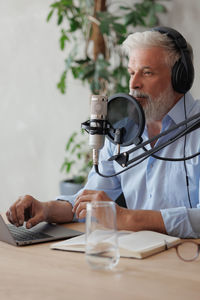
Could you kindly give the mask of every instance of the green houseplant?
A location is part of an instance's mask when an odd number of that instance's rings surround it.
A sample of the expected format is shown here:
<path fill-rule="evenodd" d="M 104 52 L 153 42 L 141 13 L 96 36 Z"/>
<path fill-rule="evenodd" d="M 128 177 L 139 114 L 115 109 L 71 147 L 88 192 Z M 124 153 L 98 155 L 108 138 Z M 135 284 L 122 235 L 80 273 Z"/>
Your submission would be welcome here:
<path fill-rule="evenodd" d="M 108 95 L 119 92 L 128 92 L 129 88 L 129 75 L 127 71 L 127 58 L 121 51 L 121 44 L 128 35 L 134 31 L 134 27 L 139 26 L 143 28 L 147 28 L 155 26 L 159 24 L 159 14 L 167 11 L 161 0 L 138 0 L 133 3 L 125 4 L 127 2 L 99 0 L 60 0 L 51 4 L 49 13 L 47 17 L 48 22 L 56 13 L 57 23 L 60 29 L 60 37 L 59 42 L 61 51 L 66 51 L 67 53 L 64 63 L 64 68 L 57 86 L 61 93 L 65 93 L 67 88 L 67 76 L 70 71 L 74 78 L 88 84 L 92 94 L 104 94 Z M 70 173 L 70 169 L 65 160 L 64 165 Z"/>
<path fill-rule="evenodd" d="M 84 136 L 84 132 L 82 130 L 78 140 L 77 141 L 78 132 L 73 132 L 69 138 L 66 144 L 65 151 L 66 155 L 64 159 L 63 163 L 61 167 L 61 171 L 65 173 L 67 178 L 60 183 L 60 188 L 61 194 L 69 193 L 69 192 L 69 190 L 73 190 L 70 193 L 74 193 L 82 187 L 86 181 L 88 173 L 92 166 L 92 162 L 90 153 L 88 150 L 88 144 Z"/>

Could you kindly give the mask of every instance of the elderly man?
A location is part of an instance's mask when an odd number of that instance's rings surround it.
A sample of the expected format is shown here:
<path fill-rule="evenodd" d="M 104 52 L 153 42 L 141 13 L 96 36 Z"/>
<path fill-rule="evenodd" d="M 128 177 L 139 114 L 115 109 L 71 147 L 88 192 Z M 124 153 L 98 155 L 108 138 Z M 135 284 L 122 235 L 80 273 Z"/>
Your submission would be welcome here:
<path fill-rule="evenodd" d="M 90 173 L 85 188 L 76 195 L 72 196 L 61 196 L 57 201 L 41 202 L 28 195 L 19 198 L 10 208 L 7 213 L 8 220 L 17 226 L 21 225 L 26 221 L 27 229 L 42 221 L 62 223 L 72 221 L 74 215 L 79 219 L 84 219 L 86 215 L 86 203 L 92 201 L 104 201 L 115 200 L 123 191 L 127 208 L 123 208 L 117 205 L 117 228 L 136 231 L 141 230 L 152 230 L 181 237 L 200 237 L 200 231 L 199 189 L 200 169 L 199 155 L 190 160 L 178 162 L 159 160 L 154 157 L 150 157 L 135 167 L 115 177 L 109 178 L 100 177 L 93 169 Z M 123 45 L 129 56 L 128 70 L 130 74 L 130 94 L 135 97 L 142 106 L 146 117 L 146 124 L 143 136 L 144 141 L 157 135 L 161 132 L 195 114 L 200 112 L 200 102 L 194 100 L 189 92 L 193 82 L 194 72 L 192 61 L 192 50 L 183 37 L 175 30 L 163 27 L 159 27 L 149 31 L 131 34 L 125 41 Z M 162 157 L 174 158 L 188 156 L 200 151 L 200 142 L 198 136 L 198 129 L 161 150 L 156 154 Z M 115 153 L 115 146 L 107 140 L 100 154 L 100 166 L 103 173 L 109 172 L 116 173 L 121 167 L 115 162 L 106 161 Z M 163 137 L 151 143 L 150 147 L 156 146 L 167 138 Z M 130 146 L 122 148 L 123 151 L 128 150 Z M 136 154 L 140 154 L 144 150 L 139 149 Z M 174 134 L 167 135 L 168 139 Z"/>

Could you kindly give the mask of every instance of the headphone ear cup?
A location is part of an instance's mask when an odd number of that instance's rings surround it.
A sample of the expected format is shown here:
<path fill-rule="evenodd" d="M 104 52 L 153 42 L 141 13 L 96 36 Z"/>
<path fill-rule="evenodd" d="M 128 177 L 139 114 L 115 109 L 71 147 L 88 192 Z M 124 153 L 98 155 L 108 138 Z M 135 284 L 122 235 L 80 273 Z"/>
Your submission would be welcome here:
<path fill-rule="evenodd" d="M 174 90 L 179 93 L 184 93 L 184 94 L 189 90 L 190 86 L 190 82 L 188 82 L 188 73 L 181 59 L 181 57 L 174 65 L 172 69 L 172 85 Z"/>
<path fill-rule="evenodd" d="M 180 52 L 181 56 L 179 60 L 175 63 L 172 69 L 172 73 L 171 77 L 172 85 L 174 90 L 179 93 L 184 94 L 188 91 L 189 91 L 192 86 L 194 79 L 194 68 L 193 64 L 186 40 L 184 38 L 179 32 L 174 29 L 169 27 L 165 27 L 161 26 L 162 27 L 156 27 L 152 28 L 152 31 L 157 31 L 161 33 L 162 34 L 166 34 L 174 43 L 176 47 Z"/>

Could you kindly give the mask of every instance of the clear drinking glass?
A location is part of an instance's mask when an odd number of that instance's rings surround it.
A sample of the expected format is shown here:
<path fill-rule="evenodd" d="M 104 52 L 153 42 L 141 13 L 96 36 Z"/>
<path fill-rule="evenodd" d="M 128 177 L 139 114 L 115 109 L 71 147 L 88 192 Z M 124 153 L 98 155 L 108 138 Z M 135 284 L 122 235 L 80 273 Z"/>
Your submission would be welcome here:
<path fill-rule="evenodd" d="M 94 269 L 111 269 L 116 266 L 119 261 L 119 253 L 117 237 L 116 222 L 116 212 L 115 203 L 112 201 L 99 201 L 97 202 L 91 202 L 87 204 L 86 229 L 86 247 L 85 251 L 86 255 L 86 260 L 90 266 Z"/>

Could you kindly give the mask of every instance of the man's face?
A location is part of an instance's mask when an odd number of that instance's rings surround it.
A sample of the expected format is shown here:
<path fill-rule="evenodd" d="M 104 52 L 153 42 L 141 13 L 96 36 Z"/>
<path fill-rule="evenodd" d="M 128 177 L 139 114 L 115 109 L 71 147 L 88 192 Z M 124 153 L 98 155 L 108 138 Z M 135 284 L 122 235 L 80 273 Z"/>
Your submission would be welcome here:
<path fill-rule="evenodd" d="M 139 49 L 134 49 L 131 53 L 129 61 L 128 70 L 130 74 L 130 92 L 138 101 L 142 106 L 144 110 L 147 122 L 161 120 L 164 116 L 173 106 L 176 102 L 177 98 L 177 94 L 174 91 L 171 84 L 171 68 L 167 64 L 165 58 L 166 54 L 165 50 L 159 47 L 153 47 L 151 48 Z"/>

